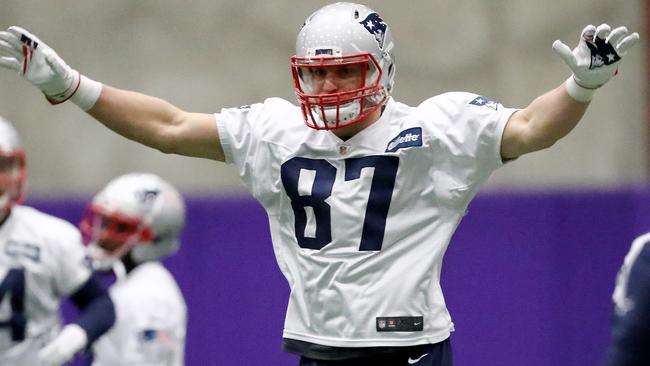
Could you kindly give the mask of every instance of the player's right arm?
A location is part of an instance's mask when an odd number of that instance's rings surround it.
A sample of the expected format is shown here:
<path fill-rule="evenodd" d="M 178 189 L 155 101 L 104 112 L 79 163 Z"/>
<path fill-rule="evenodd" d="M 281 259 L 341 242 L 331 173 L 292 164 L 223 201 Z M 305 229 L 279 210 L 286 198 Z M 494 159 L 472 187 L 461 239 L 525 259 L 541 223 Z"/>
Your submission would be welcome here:
<path fill-rule="evenodd" d="M 211 159 L 224 162 L 224 154 L 220 142 L 214 116 L 211 114 L 186 112 L 161 99 L 135 92 L 123 90 L 103 85 L 101 93 L 94 106 L 87 111 L 90 115 L 115 132 L 123 136 L 163 152 Z"/>
<path fill-rule="evenodd" d="M 0 33 L 0 66 L 14 70 L 41 90 L 51 104 L 58 104 L 70 100 L 106 126 L 123 136 L 164 152 L 224 161 L 224 156 L 213 115 L 186 112 L 161 99 L 134 92 L 109 87 L 83 76 L 66 64 L 56 52 L 31 33 L 19 27 L 14 26 Z"/>

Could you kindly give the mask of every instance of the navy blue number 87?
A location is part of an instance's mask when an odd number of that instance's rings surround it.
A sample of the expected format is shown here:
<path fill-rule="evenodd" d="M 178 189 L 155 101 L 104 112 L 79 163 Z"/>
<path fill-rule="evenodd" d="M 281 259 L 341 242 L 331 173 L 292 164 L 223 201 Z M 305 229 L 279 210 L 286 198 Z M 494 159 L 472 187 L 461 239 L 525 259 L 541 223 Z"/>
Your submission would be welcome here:
<path fill-rule="evenodd" d="M 281 177 L 284 188 L 291 201 L 295 219 L 295 230 L 297 242 L 301 248 L 320 250 L 331 241 L 331 207 L 325 200 L 331 196 L 332 190 L 336 177 L 336 168 L 325 160 L 294 157 L 283 164 L 281 168 Z M 349 181 L 359 179 L 363 168 L 375 168 L 369 195 L 359 248 L 360 251 L 376 251 L 381 250 L 385 230 L 385 226 L 400 158 L 393 156 L 370 156 L 359 158 L 345 159 L 345 180 Z M 298 183 L 301 170 L 310 170 L 315 172 L 314 181 L 310 195 L 300 195 L 298 188 Z M 305 231 L 307 219 L 305 207 L 312 207 L 316 223 L 315 237 L 305 237 Z"/>

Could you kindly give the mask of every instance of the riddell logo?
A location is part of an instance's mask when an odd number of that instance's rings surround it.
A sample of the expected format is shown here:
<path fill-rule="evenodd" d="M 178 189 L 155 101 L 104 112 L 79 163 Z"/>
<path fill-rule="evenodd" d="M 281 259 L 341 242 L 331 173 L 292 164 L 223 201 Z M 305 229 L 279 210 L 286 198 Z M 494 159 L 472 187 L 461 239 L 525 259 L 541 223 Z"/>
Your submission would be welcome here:
<path fill-rule="evenodd" d="M 403 131 L 396 137 L 391 140 L 388 144 L 385 152 L 394 152 L 402 148 L 417 146 L 422 146 L 422 130 L 419 126 L 415 128 L 411 128 Z"/>

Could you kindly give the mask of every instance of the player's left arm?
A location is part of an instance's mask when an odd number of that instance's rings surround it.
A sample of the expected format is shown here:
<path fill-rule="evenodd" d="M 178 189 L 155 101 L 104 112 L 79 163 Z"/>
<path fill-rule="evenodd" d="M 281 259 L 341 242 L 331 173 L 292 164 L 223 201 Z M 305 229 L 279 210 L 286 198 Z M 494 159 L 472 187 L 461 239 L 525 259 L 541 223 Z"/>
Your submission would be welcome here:
<path fill-rule="evenodd" d="M 49 365 L 62 365 L 71 359 L 76 354 L 90 345 L 113 326 L 116 318 L 114 305 L 106 289 L 96 275 L 92 275 L 70 298 L 79 310 L 80 314 L 76 321 L 65 326 L 58 335 L 39 352 L 39 358 Z"/>
<path fill-rule="evenodd" d="M 69 297 L 81 312 L 75 324 L 85 331 L 87 338 L 86 346 L 91 344 L 112 327 L 115 322 L 116 317 L 114 305 L 105 286 L 101 282 L 95 273 L 93 274 L 83 286 Z"/>
<path fill-rule="evenodd" d="M 512 159 L 527 153 L 547 148 L 566 135 L 575 127 L 584 114 L 595 91 L 617 73 L 621 58 L 639 39 L 638 33 L 629 34 L 627 28 L 619 27 L 613 30 L 605 23 L 597 27 L 590 25 L 584 28 L 577 47 L 572 50 L 557 39 L 553 44 L 553 49 L 573 71 L 573 75 L 562 85 L 538 97 L 525 108 L 513 114 L 507 124 L 503 134 L 501 146 L 501 157 L 505 160 Z"/>
<path fill-rule="evenodd" d="M 48 264 L 52 285 L 53 295 L 59 298 L 69 298 L 78 307 L 79 315 L 75 322 L 64 326 L 57 336 L 53 339 L 40 350 L 38 355 L 43 365 L 62 365 L 104 333 L 115 323 L 115 310 L 106 287 L 101 282 L 97 276 L 93 274 L 87 259 L 80 232 L 72 225 L 61 220 L 52 221 L 52 225 L 46 228 L 50 242 L 48 254 Z"/>

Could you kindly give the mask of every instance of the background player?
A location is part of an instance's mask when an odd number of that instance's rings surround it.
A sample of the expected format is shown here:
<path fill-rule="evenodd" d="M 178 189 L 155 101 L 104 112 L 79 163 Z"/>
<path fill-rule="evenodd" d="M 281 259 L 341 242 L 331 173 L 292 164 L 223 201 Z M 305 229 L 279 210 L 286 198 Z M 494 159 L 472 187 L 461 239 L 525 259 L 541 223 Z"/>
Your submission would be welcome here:
<path fill-rule="evenodd" d="M 364 6 L 345 2 L 326 6 L 309 16 L 299 34 L 291 64 L 299 107 L 274 97 L 257 104 L 224 110 L 215 115 L 185 112 L 160 99 L 99 84 L 70 68 L 55 52 L 32 34 L 16 26 L 0 34 L 0 48 L 6 55 L 0 63 L 17 71 L 42 90 L 53 104 L 71 100 L 115 132 L 164 152 L 207 158 L 234 164 L 250 191 L 267 210 L 278 264 L 292 287 L 284 330 L 284 349 L 302 356 L 301 365 L 392 364 L 451 365 L 450 334 L 454 329 L 439 284 L 442 258 L 454 230 L 481 184 L 505 161 L 549 147 L 572 130 L 583 115 L 596 89 L 605 84 L 616 72 L 621 57 L 639 38 L 622 27 L 613 30 L 606 24 L 585 27 L 574 51 L 558 40 L 552 46 L 573 72 L 566 82 L 539 97 L 521 110 L 509 109 L 488 98 L 469 93 L 448 93 L 424 100 L 418 107 L 409 107 L 390 98 L 395 70 L 394 46 L 389 26 L 377 13 Z"/>
<path fill-rule="evenodd" d="M 110 289 L 110 295 L 116 307 L 117 320 L 113 328 L 93 345 L 93 366 L 157 365 L 178 366 L 184 365 L 184 351 L 187 317 L 187 308 L 181 292 L 175 280 L 159 260 L 176 252 L 180 243 L 180 234 L 184 224 L 185 212 L 184 201 L 175 188 L 154 174 L 128 174 L 113 179 L 94 197 L 80 225 L 81 231 L 89 245 L 89 251 L 97 269 L 114 271 L 118 280 Z"/>
<path fill-rule="evenodd" d="M 616 287 L 613 296 L 615 308 L 614 319 L 612 331 L 612 341 L 608 351 L 606 365 L 611 366 L 637 366 L 650 364 L 650 314 L 650 244 L 650 232 L 635 239 L 626 257 L 617 277 Z"/>
<path fill-rule="evenodd" d="M 115 318 L 113 305 L 107 293 L 96 278 L 92 277 L 78 231 L 69 223 L 20 204 L 25 180 L 25 156 L 17 133 L 7 120 L 0 118 L 0 364 L 4 366 L 45 365 L 60 365 L 92 342 L 109 329 Z M 78 321 L 60 328 L 59 306 L 63 297 L 69 297 L 81 311 Z"/>

